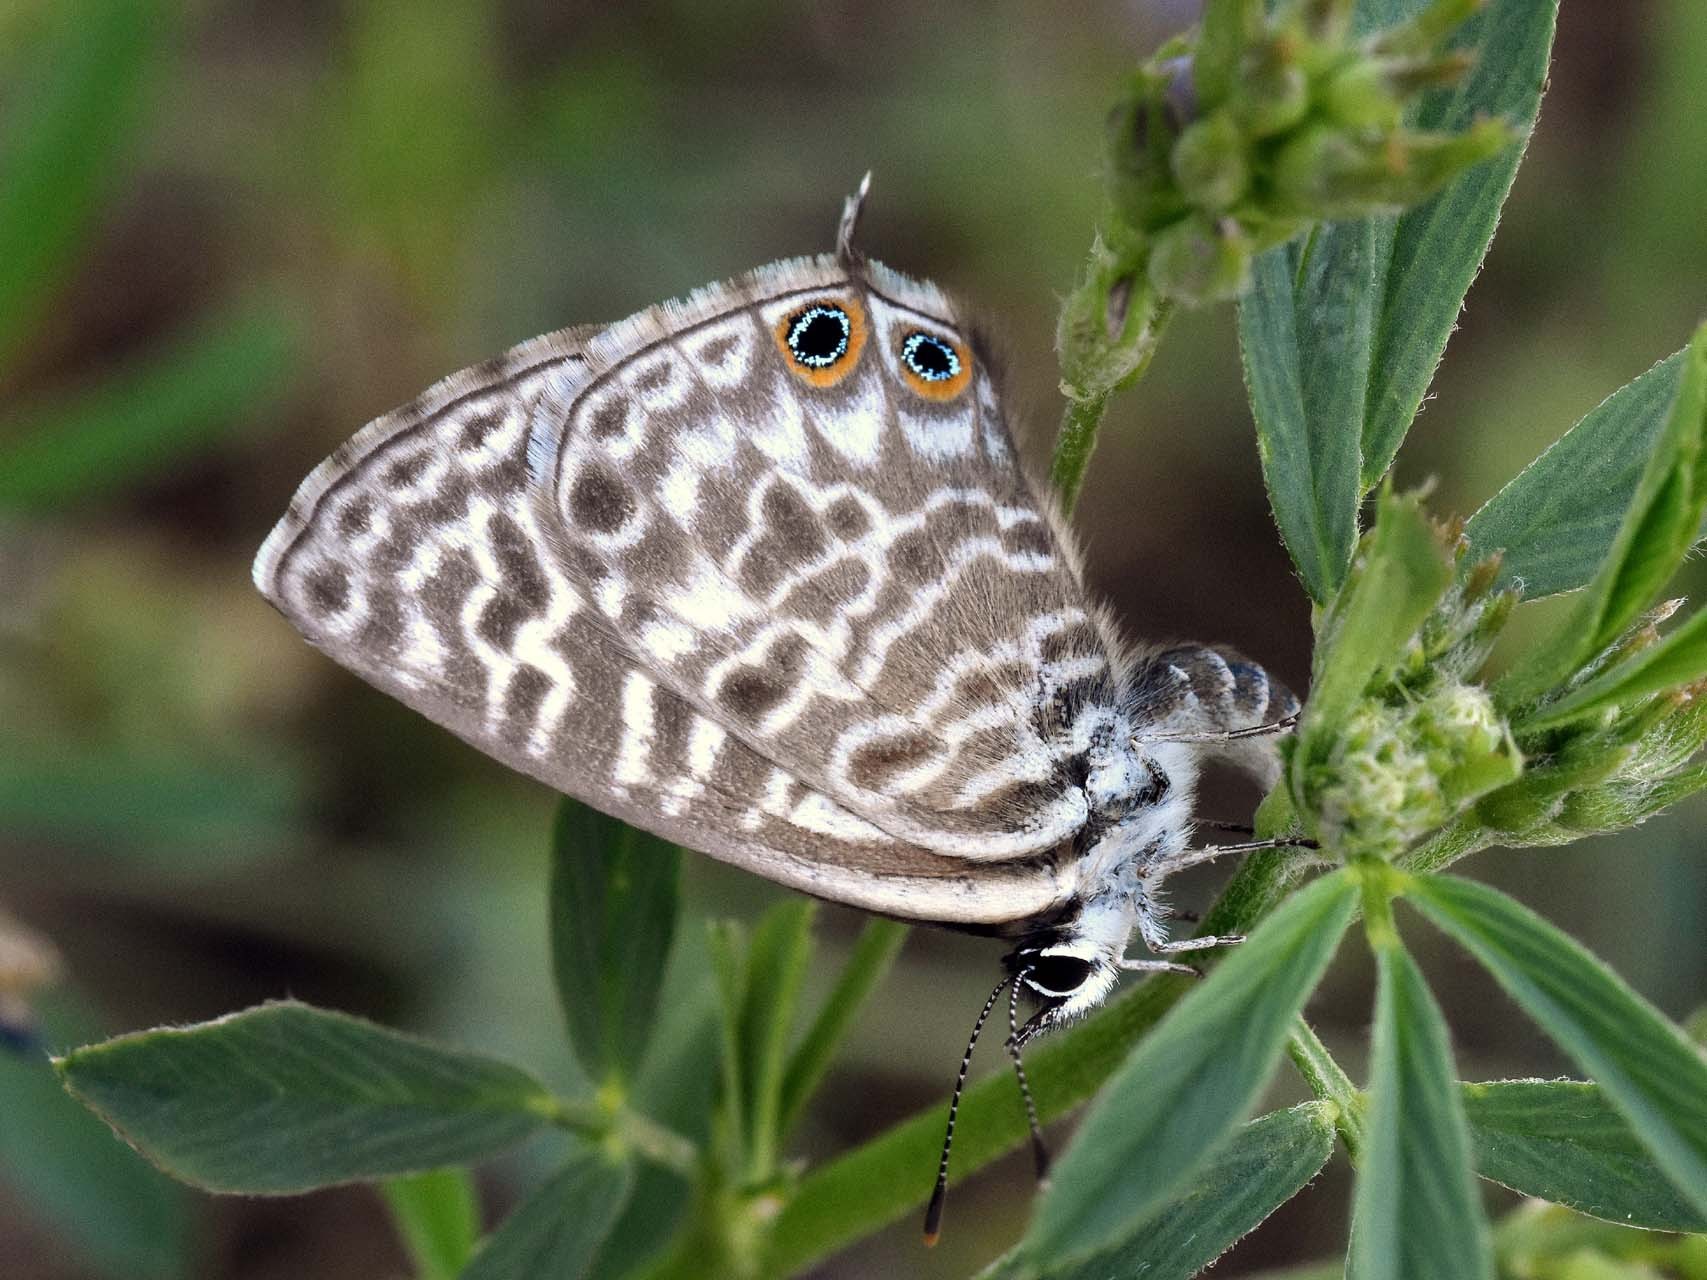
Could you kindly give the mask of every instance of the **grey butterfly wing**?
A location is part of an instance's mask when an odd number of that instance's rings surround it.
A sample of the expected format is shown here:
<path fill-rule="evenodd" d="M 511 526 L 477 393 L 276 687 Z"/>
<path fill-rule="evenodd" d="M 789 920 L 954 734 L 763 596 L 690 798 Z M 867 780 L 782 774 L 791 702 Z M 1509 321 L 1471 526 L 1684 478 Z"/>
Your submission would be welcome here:
<path fill-rule="evenodd" d="M 1070 769 L 1096 735 L 1116 732 L 1119 681 L 1113 647 L 1086 601 L 1070 543 L 1017 465 L 990 374 L 939 291 L 881 268 L 821 258 L 784 263 L 611 327 L 586 346 L 587 374 L 562 420 L 536 434 L 531 459 L 539 494 L 606 621 L 660 682 L 755 749 L 885 832 L 948 856 L 985 861 L 1036 856 L 1068 840 L 1086 824 L 1086 800 Z M 827 311 L 840 313 L 844 342 L 834 365 L 813 369 L 791 354 L 794 328 Z M 935 342 L 946 388 L 924 382 L 905 361 L 909 342 Z"/>
<path fill-rule="evenodd" d="M 567 540 L 538 496 L 528 464 L 529 441 L 542 424 L 556 421 L 586 375 L 585 345 L 595 330 L 568 330 L 523 344 L 496 360 L 452 376 L 403 408 L 372 423 L 310 475 L 258 555 L 253 572 L 258 587 L 305 636 L 349 669 L 510 766 L 639 826 L 802 891 L 884 914 L 994 929 L 1047 912 L 1071 895 L 1071 865 L 1050 855 L 978 871 L 895 838 L 798 780 L 649 675 L 590 599 L 599 584 L 559 555 Z"/>

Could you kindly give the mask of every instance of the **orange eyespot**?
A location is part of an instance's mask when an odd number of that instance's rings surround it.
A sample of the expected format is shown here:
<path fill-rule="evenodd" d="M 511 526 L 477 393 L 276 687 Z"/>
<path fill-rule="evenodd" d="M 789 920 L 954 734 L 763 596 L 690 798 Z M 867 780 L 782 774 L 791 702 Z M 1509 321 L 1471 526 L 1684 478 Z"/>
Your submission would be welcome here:
<path fill-rule="evenodd" d="M 943 336 L 920 329 L 906 332 L 900 342 L 899 357 L 904 376 L 915 392 L 928 399 L 940 401 L 951 400 L 961 393 L 970 381 L 972 363 L 969 351 L 961 344 Z"/>
<path fill-rule="evenodd" d="M 855 302 L 831 297 L 815 300 L 788 315 L 777 326 L 775 334 L 780 350 L 794 373 L 813 386 L 828 387 L 837 384 L 857 367 L 868 334 L 863 310 Z"/>

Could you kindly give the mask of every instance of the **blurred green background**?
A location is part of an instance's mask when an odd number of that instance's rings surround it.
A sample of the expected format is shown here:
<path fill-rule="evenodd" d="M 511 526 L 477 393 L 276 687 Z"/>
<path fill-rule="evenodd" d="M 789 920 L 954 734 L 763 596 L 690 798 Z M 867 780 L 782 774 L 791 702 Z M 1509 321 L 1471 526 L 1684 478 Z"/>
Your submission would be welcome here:
<path fill-rule="evenodd" d="M 58 953 L 62 979 L 35 999 L 53 1046 L 292 995 L 522 1060 L 549 1077 L 568 1069 L 545 946 L 546 847 L 554 800 L 363 685 L 304 645 L 249 586 L 248 561 L 302 475 L 362 423 L 449 371 L 558 325 L 614 319 L 765 260 L 829 248 L 840 200 L 868 167 L 876 174 L 862 239 L 876 257 L 949 286 L 985 316 L 1008 354 L 1010 409 L 1039 455 L 1057 420 L 1051 345 L 1055 302 L 1077 270 L 1097 210 L 1100 127 L 1118 75 L 1196 13 L 1188 0 L 986 5 L 569 2 L 11 0 L 0 6 L 0 937 Z M 1566 1 L 1540 131 L 1398 474 L 1407 484 L 1437 477 L 1436 508 L 1467 513 L 1598 399 L 1683 343 L 1707 296 L 1707 147 L 1697 81 L 1707 58 L 1707 7 L 1694 0 Z M 1309 619 L 1266 509 L 1226 310 L 1182 318 L 1141 392 L 1117 401 L 1079 511 L 1094 585 L 1143 637 L 1230 641 L 1304 685 Z M 285 1201 L 219 1201 L 169 1189 L 68 1101 L 29 1056 L 0 1050 L 0 1275 L 28 1280 L 104 1277 L 373 1277 L 405 1273 L 378 1197 L 356 1188 Z M 1484 854 L 1472 865 L 1577 934 L 1669 1013 L 1683 1017 L 1707 992 L 1707 873 L 1699 804 L 1625 835 L 1557 851 Z M 945 1094 L 998 947 L 916 930 L 807 1124 L 798 1156 L 833 1155 Z M 1032 1186 L 1018 1157 L 958 1192 L 949 1237 L 927 1255 L 909 1221 L 822 1268 L 822 1276 L 959 1276 L 1018 1236 Z M 1559 1074 L 1565 1066 L 1462 956 L 1428 950 L 1468 1077 Z M 1222 1264 L 1217 1275 L 1314 1257 L 1343 1242 L 1346 1178 L 1331 1172 Z M 1335 1049 L 1360 1064 L 1369 1005 L 1365 958 L 1350 946 L 1311 1014 Z M 697 858 L 688 869 L 689 914 L 751 914 L 780 891 Z M 826 909 L 822 990 L 859 919 Z M 526 1157 L 483 1181 L 494 1216 L 528 1177 Z M 1213 816 L 1240 818 L 1253 797 L 1215 786 L 1204 804 Z M 1206 903 L 1222 870 L 1180 891 L 1185 904 Z"/>

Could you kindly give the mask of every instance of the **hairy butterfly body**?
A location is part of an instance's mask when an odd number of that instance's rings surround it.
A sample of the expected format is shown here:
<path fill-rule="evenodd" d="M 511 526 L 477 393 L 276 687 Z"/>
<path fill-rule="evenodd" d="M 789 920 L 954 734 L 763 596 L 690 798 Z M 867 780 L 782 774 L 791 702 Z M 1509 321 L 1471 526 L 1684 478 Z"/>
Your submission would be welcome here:
<path fill-rule="evenodd" d="M 510 766 L 636 825 L 810 894 L 887 915 L 1013 939 L 1005 980 L 1040 1003 L 1025 1035 L 1095 1005 L 1125 969 L 1181 966 L 1124 955 L 1133 932 L 1162 956 L 1224 940 L 1169 941 L 1158 889 L 1166 874 L 1219 851 L 1189 850 L 1191 796 L 1201 753 L 1213 749 L 1262 774 L 1273 756 L 1247 736 L 1284 726 L 1297 704 L 1258 668 L 1209 647 L 1135 653 L 1086 596 L 1070 531 L 1020 468 L 985 351 L 948 298 L 851 250 L 859 196 L 848 204 L 836 255 L 779 262 L 607 327 L 559 330 L 451 377 L 360 431 L 309 476 L 256 558 L 255 584 L 306 637 L 346 667 Z"/>

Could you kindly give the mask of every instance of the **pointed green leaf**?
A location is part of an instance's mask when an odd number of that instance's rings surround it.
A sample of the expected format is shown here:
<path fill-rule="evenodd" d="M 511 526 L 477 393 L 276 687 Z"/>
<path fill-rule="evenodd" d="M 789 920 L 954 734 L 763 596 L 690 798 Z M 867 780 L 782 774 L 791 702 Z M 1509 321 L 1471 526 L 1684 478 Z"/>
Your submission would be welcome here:
<path fill-rule="evenodd" d="M 1431 1280 L 1449 1275 L 1457 1280 L 1491 1279 L 1494 1270 L 1491 1239 L 1470 1165 L 1470 1146 L 1444 1020 L 1419 970 L 1393 934 L 1377 948 L 1378 988 L 1370 1083 L 1371 1104 L 1358 1170 L 1346 1280 Z"/>
<path fill-rule="evenodd" d="M 873 919 L 866 924 L 839 978 L 805 1036 L 789 1060 L 783 1084 L 780 1111 L 781 1132 L 785 1136 L 816 1089 L 865 1000 L 888 972 L 907 936 L 907 927 L 893 920 Z"/>
<path fill-rule="evenodd" d="M 720 1017 L 721 1109 L 726 1116 L 730 1130 L 744 1141 L 749 1131 L 745 1098 L 748 1088 L 745 1078 L 743 1022 L 745 1009 L 748 970 L 744 930 L 737 921 L 708 921 L 706 935 L 711 968 L 716 984 Z"/>
<path fill-rule="evenodd" d="M 164 1028 L 127 1035 L 67 1053 L 55 1063 L 70 1090 L 166 1172 L 206 1190 L 247 1194 L 293 1193 L 340 1182 L 381 1178 L 489 1157 L 542 1127 L 556 1104 L 538 1081 L 517 1068 L 490 1058 L 442 1048 L 356 1018 L 281 1001 L 187 1028 Z"/>
<path fill-rule="evenodd" d="M 1332 873 L 1293 895 L 1217 966 L 1209 978 L 1175 1007 L 1113 1077 L 1088 1112 L 1075 1139 L 1056 1166 L 1021 1249 L 1032 1263 L 1083 1259 L 1118 1242 L 1181 1185 L 1249 1111 L 1286 1044 L 1292 1022 L 1323 973 L 1350 919 L 1357 889 L 1344 871 Z"/>
<path fill-rule="evenodd" d="M 1357 534 L 1361 428 L 1370 361 L 1375 292 L 1373 227 L 1368 220 L 1328 228 L 1257 257 L 1253 287 L 1239 307 L 1239 326 L 1244 373 L 1256 423 L 1264 476 L 1280 531 L 1307 591 L 1320 604 L 1328 601 L 1344 580 Z"/>
<path fill-rule="evenodd" d="M 1425 394 L 1489 244 L 1524 150 L 1516 144 L 1468 170 L 1435 197 L 1399 216 L 1374 219 L 1376 264 L 1375 330 L 1363 419 L 1362 486 L 1368 491 L 1386 474 Z M 1418 129 L 1457 132 L 1483 117 L 1504 118 L 1518 127 L 1526 140 L 1533 127 L 1547 75 L 1558 0 L 1492 0 L 1462 27 L 1451 43 L 1475 57 L 1471 70 L 1459 85 L 1428 95 L 1413 119 Z M 1407 0 L 1402 4 L 1383 3 L 1384 17 L 1407 18 L 1425 7 L 1423 0 Z"/>
<path fill-rule="evenodd" d="M 446 1168 L 388 1180 L 379 1187 L 414 1265 L 415 1280 L 456 1280 L 472 1255 L 480 1233 L 480 1213 L 475 1187 L 466 1168 Z"/>
<path fill-rule="evenodd" d="M 1707 674 L 1707 608 L 1697 612 L 1658 643 L 1582 684 L 1565 696 L 1517 722 L 1519 730 L 1528 731 L 1558 725 L 1612 706 L 1628 706 L 1646 697 L 1702 680 Z"/>
<path fill-rule="evenodd" d="M 1657 597 L 1690 550 L 1707 510 L 1707 324 L 1700 326 L 1684 353 L 1663 427 L 1604 560 L 1563 625 L 1548 640 L 1537 646 L 1501 683 L 1501 693 L 1511 702 L 1536 694 L 1568 676 L 1617 639 Z"/>
<path fill-rule="evenodd" d="M 740 1026 L 741 1075 L 748 1135 L 749 1174 L 755 1178 L 766 1178 L 774 1171 L 781 1137 L 781 1107 L 785 1065 L 799 994 L 811 952 L 811 927 L 817 904 L 803 900 L 791 900 L 770 908 L 754 931 L 747 958 L 746 983 Z"/>
<path fill-rule="evenodd" d="M 1509 1080 L 1462 1085 L 1478 1174 L 1522 1194 L 1548 1200 L 1607 1221 L 1659 1231 L 1707 1232 L 1707 1214 L 1689 1204 L 1665 1177 L 1624 1119 L 1594 1083 L 1564 1080 Z"/>
<path fill-rule="evenodd" d="M 1316 758 L 1318 744 L 1334 731 L 1376 678 L 1385 674 L 1400 660 L 1408 643 L 1452 579 L 1443 546 L 1422 511 L 1418 495 L 1382 495 L 1375 526 L 1363 540 L 1352 579 L 1321 620 L 1313 678 L 1299 733 L 1298 756 L 1307 762 Z"/>
<path fill-rule="evenodd" d="M 678 908 L 680 850 L 676 845 L 567 799 L 559 807 L 554 834 L 551 886 L 551 942 L 558 995 L 577 1054 L 591 1080 L 631 1079 L 647 1047 Z"/>
<path fill-rule="evenodd" d="M 1318 604 L 1328 601 L 1344 579 L 1353 546 L 1357 501 L 1385 475 L 1417 411 L 1487 247 L 1523 151 L 1519 144 L 1465 171 L 1439 194 L 1407 212 L 1319 226 L 1307 240 L 1268 251 L 1255 264 L 1252 290 L 1241 303 L 1239 325 L 1244 365 L 1267 481 L 1278 524 L 1307 589 Z M 1556 0 L 1496 0 L 1464 26 L 1453 43 L 1476 58 L 1470 73 L 1457 87 L 1428 94 L 1415 113 L 1414 125 L 1421 130 L 1460 132 L 1485 116 L 1509 119 L 1526 137 L 1536 116 L 1553 36 Z M 1424 7 L 1422 0 L 1359 4 L 1356 25 L 1363 32 L 1409 18 Z"/>
<path fill-rule="evenodd" d="M 1047 1263 L 1035 1271 L 1020 1257 L 1004 1259 L 985 1273 L 986 1280 L 1026 1280 L 1035 1275 L 1047 1280 L 1104 1280 L 1114 1276 L 1161 1280 L 1190 1280 L 1301 1190 L 1320 1170 L 1332 1152 L 1335 1134 L 1331 1106 L 1321 1102 L 1310 1102 L 1272 1113 L 1244 1125 L 1191 1180 L 1188 1190 L 1144 1222 L 1123 1243 L 1086 1261 L 1057 1266 Z"/>
<path fill-rule="evenodd" d="M 1594 576 L 1611 547 L 1623 514 L 1631 503 L 1675 398 L 1685 353 L 1679 351 L 1613 393 L 1512 479 L 1469 520 L 1465 531 L 1473 552 L 1465 563 L 1473 563 L 1496 551 L 1503 553 L 1496 588 L 1520 586 L 1526 598 L 1538 598 L 1584 587 Z"/>
<path fill-rule="evenodd" d="M 1524 1010 L 1596 1081 L 1668 1177 L 1697 1209 L 1707 1213 L 1707 1058 L 1658 1012 L 1576 942 L 1522 906 L 1493 889 L 1453 876 L 1416 876 L 1408 895 L 1417 908 L 1474 954 Z"/>
<path fill-rule="evenodd" d="M 577 1149 L 566 1164 L 521 1205 L 491 1234 L 462 1275 L 462 1280 L 576 1280 L 590 1274 L 596 1254 L 620 1212 L 628 1194 L 631 1177 L 628 1165 L 614 1163 L 598 1149 Z"/>

